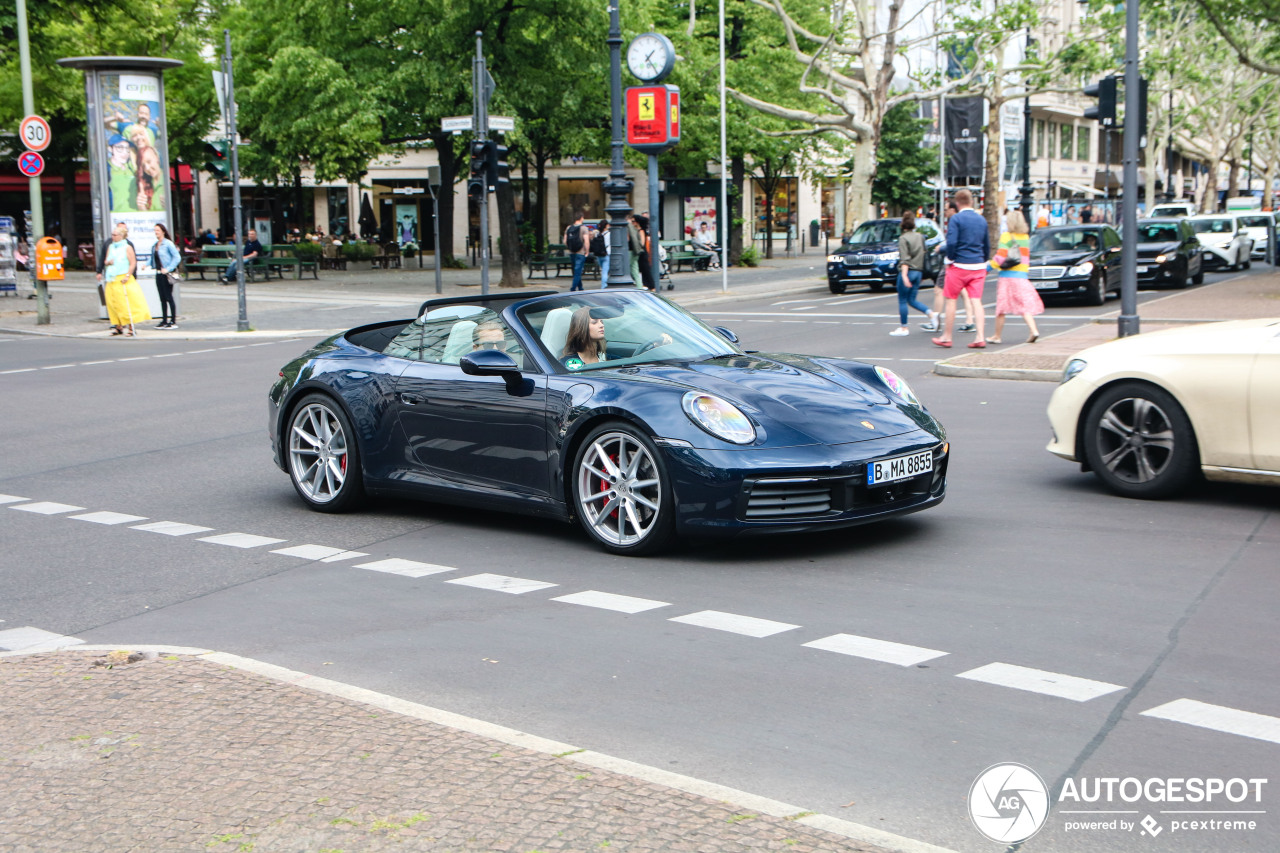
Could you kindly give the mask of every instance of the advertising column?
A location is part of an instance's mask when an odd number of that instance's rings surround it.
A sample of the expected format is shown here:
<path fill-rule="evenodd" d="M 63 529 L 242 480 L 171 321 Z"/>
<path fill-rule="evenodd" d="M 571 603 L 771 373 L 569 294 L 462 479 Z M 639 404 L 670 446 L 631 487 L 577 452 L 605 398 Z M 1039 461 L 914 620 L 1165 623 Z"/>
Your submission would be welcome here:
<path fill-rule="evenodd" d="M 96 252 L 100 252 L 116 224 L 125 224 L 137 257 L 137 278 L 153 316 L 162 316 L 151 257 L 156 242 L 155 225 L 163 225 L 173 239 L 173 218 L 170 200 L 168 138 L 164 107 L 163 70 L 183 65 L 180 60 L 146 57 L 75 57 L 58 60 L 58 64 L 85 70 L 89 163 Z"/>

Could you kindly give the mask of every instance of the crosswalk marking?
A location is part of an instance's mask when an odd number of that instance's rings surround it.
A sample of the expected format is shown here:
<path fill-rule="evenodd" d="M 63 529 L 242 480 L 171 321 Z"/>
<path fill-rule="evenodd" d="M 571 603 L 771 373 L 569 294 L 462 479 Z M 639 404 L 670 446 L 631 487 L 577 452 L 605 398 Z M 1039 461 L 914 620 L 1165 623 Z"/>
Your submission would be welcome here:
<path fill-rule="evenodd" d="M 957 677 L 1083 702 L 1124 688 L 1118 685 L 1003 663 L 993 663 L 959 674 Z"/>
<path fill-rule="evenodd" d="M 15 495 L 0 494 L 0 505 L 12 503 L 29 501 L 30 499 L 25 497 L 13 496 Z"/>
<path fill-rule="evenodd" d="M 316 561 L 332 562 L 366 556 L 367 553 L 346 550 L 339 548 L 308 544 L 273 550 L 271 553 L 281 554 Z"/>
<path fill-rule="evenodd" d="M 632 614 L 662 607 L 669 607 L 671 603 L 641 598 L 591 590 L 558 597 L 551 600 Z"/>
<path fill-rule="evenodd" d="M 378 561 L 355 565 L 358 568 L 394 574 L 415 578 L 441 573 L 455 571 L 456 568 L 425 563 L 398 558 L 391 558 Z"/>
<path fill-rule="evenodd" d="M 219 534 L 207 537 L 202 537 L 198 541 L 244 549 L 254 548 L 286 541 L 287 540 L 236 532 L 231 533 Z"/>
<path fill-rule="evenodd" d="M 520 594 L 556 586 L 557 584 L 488 573 L 475 575 L 446 581 L 446 583 L 462 585 L 514 594 Z"/>
<path fill-rule="evenodd" d="M 760 638 L 799 628 L 801 626 L 717 611 L 705 610 L 667 620 L 685 624 Z"/>
<path fill-rule="evenodd" d="M 141 525 L 133 525 L 130 529 L 157 533 L 170 536 L 182 536 L 209 531 L 213 528 L 168 521 L 160 521 Z"/>
<path fill-rule="evenodd" d="M 904 666 L 913 666 L 948 654 L 947 652 L 843 633 L 802 644 L 807 647 Z"/>
<path fill-rule="evenodd" d="M 138 516 L 115 512 L 105 511 L 100 511 L 71 516 L 72 519 L 107 525 L 114 525 L 132 522 L 145 521 L 146 517 Z"/>
<path fill-rule="evenodd" d="M 72 505 L 53 502 L 34 502 L 32 503 L 8 507 L 11 509 L 47 515 L 53 515 L 82 510 L 86 508 Z"/>
<path fill-rule="evenodd" d="M 1141 715 L 1177 722 L 1208 729 L 1280 744 L 1280 718 L 1201 702 L 1184 698 L 1173 701 L 1141 713 Z"/>

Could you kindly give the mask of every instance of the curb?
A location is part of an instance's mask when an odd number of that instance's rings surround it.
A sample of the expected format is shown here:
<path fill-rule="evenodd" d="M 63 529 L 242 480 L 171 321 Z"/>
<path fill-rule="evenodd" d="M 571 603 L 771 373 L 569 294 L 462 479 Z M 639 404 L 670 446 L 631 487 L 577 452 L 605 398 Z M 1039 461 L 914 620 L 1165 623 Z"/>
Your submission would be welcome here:
<path fill-rule="evenodd" d="M 897 853 L 956 853 L 951 850 L 732 788 L 596 752 L 462 715 L 241 656 L 204 649 L 164 645 L 149 645 L 49 644 L 0 654 L 0 659 L 60 651 L 95 652 L 131 651 L 188 655 L 293 686 L 360 703 L 419 720 L 481 736 L 550 756 L 778 817 Z"/>
<path fill-rule="evenodd" d="M 989 368 L 954 365 L 947 362 L 936 362 L 932 371 L 941 376 L 1011 380 L 1058 382 L 1063 374 L 1060 370 L 1047 370 L 1024 368 Z"/>

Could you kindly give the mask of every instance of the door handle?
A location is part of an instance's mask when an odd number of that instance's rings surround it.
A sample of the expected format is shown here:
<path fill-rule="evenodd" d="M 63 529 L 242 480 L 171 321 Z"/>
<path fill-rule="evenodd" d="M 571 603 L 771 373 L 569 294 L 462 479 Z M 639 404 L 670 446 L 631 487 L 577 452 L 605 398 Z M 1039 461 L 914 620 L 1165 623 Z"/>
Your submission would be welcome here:
<path fill-rule="evenodd" d="M 402 393 L 399 395 L 402 402 L 407 405 L 418 405 L 426 402 L 426 399 L 415 394 L 406 393 Z"/>

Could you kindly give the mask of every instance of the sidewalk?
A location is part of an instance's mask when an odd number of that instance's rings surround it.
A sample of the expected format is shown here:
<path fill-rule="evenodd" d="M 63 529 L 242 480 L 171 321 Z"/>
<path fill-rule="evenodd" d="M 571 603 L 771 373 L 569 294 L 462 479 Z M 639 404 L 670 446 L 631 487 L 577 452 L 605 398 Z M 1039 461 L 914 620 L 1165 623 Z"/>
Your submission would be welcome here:
<path fill-rule="evenodd" d="M 987 378 L 1037 380 L 1057 382 L 1067 361 L 1080 350 L 1117 338 L 1118 300 L 1108 302 L 1113 309 L 1097 321 L 1044 337 L 1033 344 L 989 345 L 985 350 L 959 355 L 937 363 L 933 371 L 941 375 Z M 1265 273 L 1258 275 L 1236 275 L 1214 283 L 1169 293 L 1139 306 L 1140 334 L 1187 324 L 1280 316 L 1280 272 L 1264 267 Z M 1021 333 L 1021 322 L 1015 322 L 1012 327 Z M 991 330 L 993 321 L 989 316 L 986 326 Z M 968 340 L 967 336 L 957 335 L 957 340 Z"/>
<path fill-rule="evenodd" d="M 17 853 L 56 851 L 254 851 L 512 851 L 686 851 L 732 853 L 746 849 L 834 853 L 947 853 L 938 848 L 778 802 L 236 656 L 189 649 L 120 650 L 84 646 L 0 657 L 0 791 L 0 849 Z"/>
<path fill-rule="evenodd" d="M 435 269 L 410 266 L 397 270 L 365 269 L 321 272 L 319 280 L 308 278 L 246 283 L 247 316 L 253 332 L 237 333 L 238 287 L 196 277 L 179 285 L 179 330 L 154 330 L 157 320 L 139 325 L 139 337 L 146 339 L 197 339 L 243 337 L 290 337 L 301 333 L 316 336 L 349 329 L 339 315 L 303 311 L 304 307 L 337 304 L 402 306 L 407 318 L 427 299 L 481 293 L 480 269 L 441 270 L 442 294 L 435 294 Z M 799 292 L 826 293 L 825 256 L 810 248 L 803 256 L 766 260 L 757 268 L 731 268 L 728 274 L 729 291 L 723 292 L 723 277 L 717 272 L 683 272 L 672 274 L 673 290 L 662 290 L 660 294 L 684 306 Z M 19 296 L 0 296 L 0 333 L 87 337 L 108 337 L 108 323 L 101 315 L 94 274 L 72 271 L 63 282 L 51 282 L 50 325 L 36 326 L 36 301 L 25 298 L 30 289 L 25 280 L 19 286 Z M 523 291 L 569 290 L 570 276 L 526 279 Z M 501 269 L 499 261 L 490 269 L 490 294 L 521 292 L 500 287 Z M 589 279 L 584 282 L 586 289 L 599 289 L 600 281 Z"/>

